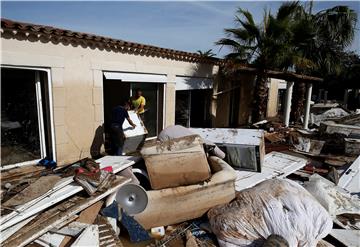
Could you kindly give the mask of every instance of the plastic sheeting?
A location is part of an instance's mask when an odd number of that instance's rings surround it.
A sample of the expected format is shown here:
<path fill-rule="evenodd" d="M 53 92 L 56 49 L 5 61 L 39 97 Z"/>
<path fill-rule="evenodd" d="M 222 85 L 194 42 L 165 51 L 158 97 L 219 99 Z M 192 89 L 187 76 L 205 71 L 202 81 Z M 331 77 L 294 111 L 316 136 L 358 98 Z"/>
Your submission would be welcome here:
<path fill-rule="evenodd" d="M 317 242 L 328 234 L 332 228 L 332 219 L 326 210 L 300 185 L 288 179 L 271 179 L 263 182 L 254 187 L 238 193 L 235 200 L 225 205 L 218 206 L 211 209 L 208 214 L 212 230 L 216 234 L 219 243 L 221 247 L 261 246 L 267 237 L 272 234 L 276 234 L 281 236 L 287 240 L 290 246 L 309 247 L 316 246 Z"/>

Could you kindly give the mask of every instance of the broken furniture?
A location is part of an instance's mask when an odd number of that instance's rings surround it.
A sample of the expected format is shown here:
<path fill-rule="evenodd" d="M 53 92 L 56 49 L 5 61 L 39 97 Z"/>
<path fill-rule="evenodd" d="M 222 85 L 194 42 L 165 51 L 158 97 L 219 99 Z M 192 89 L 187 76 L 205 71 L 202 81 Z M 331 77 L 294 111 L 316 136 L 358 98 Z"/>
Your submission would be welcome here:
<path fill-rule="evenodd" d="M 226 153 L 225 159 L 230 165 L 236 169 L 243 169 L 253 171 L 261 172 L 261 166 L 262 166 L 265 154 L 264 132 L 263 130 L 249 129 L 238 129 L 216 128 L 212 129 L 208 128 L 189 128 L 193 133 L 197 134 L 203 138 L 212 142 L 216 144 L 221 149 Z"/>
<path fill-rule="evenodd" d="M 149 229 L 153 227 L 164 226 L 178 223 L 199 217 L 206 213 L 209 209 L 217 205 L 229 202 L 235 197 L 235 180 L 236 176 L 233 168 L 232 168 L 224 161 L 217 157 L 211 156 L 209 159 L 209 163 L 213 174 L 210 179 L 202 183 L 159 190 L 154 190 L 146 191 L 149 199 L 147 207 L 142 213 L 138 214 L 134 217 L 145 229 Z"/>
<path fill-rule="evenodd" d="M 160 189 L 193 184 L 204 181 L 210 177 L 210 170 L 203 146 L 203 143 L 200 137 L 196 135 L 189 136 L 162 141 L 153 140 L 146 142 L 141 150 L 141 153 L 145 162 L 152 189 Z"/>

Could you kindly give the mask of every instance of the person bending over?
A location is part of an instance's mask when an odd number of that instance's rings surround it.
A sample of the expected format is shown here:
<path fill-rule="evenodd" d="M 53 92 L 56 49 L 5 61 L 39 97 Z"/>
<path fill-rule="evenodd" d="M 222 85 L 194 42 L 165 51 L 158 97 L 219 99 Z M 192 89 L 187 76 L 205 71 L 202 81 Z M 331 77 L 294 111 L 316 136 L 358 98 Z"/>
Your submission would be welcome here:
<path fill-rule="evenodd" d="M 130 118 L 128 112 L 130 108 L 129 102 L 128 101 L 124 101 L 121 105 L 116 106 L 112 111 L 112 120 L 111 127 L 112 145 L 113 153 L 116 155 L 122 155 L 123 149 L 124 139 L 125 139 L 123 127 L 122 127 L 125 120 L 125 118 L 134 129 L 136 126 Z"/>

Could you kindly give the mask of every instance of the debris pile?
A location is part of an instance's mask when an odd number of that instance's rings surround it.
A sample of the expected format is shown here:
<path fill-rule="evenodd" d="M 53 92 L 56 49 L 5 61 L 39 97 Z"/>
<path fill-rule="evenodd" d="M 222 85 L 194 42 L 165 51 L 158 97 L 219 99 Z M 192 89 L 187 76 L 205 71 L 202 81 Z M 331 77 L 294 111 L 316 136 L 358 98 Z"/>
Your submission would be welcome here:
<path fill-rule="evenodd" d="M 127 137 L 136 139 L 127 142 L 127 148 L 133 149 L 143 145 L 135 156 L 105 156 L 96 160 L 86 158 L 65 166 L 57 167 L 56 162 L 48 158 L 41 160 L 39 164 L 8 168 L 4 167 L 1 173 L 1 246 L 131 246 L 136 242 L 140 246 L 168 246 L 181 247 L 224 246 L 313 246 L 350 245 L 359 237 L 360 219 L 360 193 L 359 182 L 360 156 L 360 114 L 351 113 L 339 108 L 332 108 L 314 115 L 313 129 L 305 130 L 297 126 L 286 127 L 276 120 L 267 120 L 254 124 L 253 129 L 207 129 L 172 126 L 165 129 L 154 139 L 143 142 L 146 131 L 128 133 Z"/>

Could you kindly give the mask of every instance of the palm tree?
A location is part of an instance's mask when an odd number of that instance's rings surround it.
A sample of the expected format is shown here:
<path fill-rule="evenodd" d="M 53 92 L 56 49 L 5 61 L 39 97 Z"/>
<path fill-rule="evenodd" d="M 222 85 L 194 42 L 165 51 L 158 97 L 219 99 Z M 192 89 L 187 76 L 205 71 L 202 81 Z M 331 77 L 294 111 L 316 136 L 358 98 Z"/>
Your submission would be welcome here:
<path fill-rule="evenodd" d="M 235 17 L 235 20 L 238 27 L 225 29 L 227 37 L 219 40 L 216 44 L 230 48 L 231 51 L 225 58 L 231 61 L 232 68 L 236 70 L 236 66 L 245 63 L 254 65 L 257 69 L 253 114 L 252 120 L 257 121 L 265 118 L 266 107 L 267 103 L 267 83 L 268 79 L 267 70 L 280 67 L 284 69 L 289 68 L 291 63 L 284 61 L 288 59 L 287 53 L 291 47 L 290 40 L 292 40 L 292 34 L 290 24 L 292 17 L 299 5 L 297 2 L 283 4 L 279 9 L 275 17 L 269 12 L 265 11 L 263 21 L 260 25 L 256 24 L 251 13 L 246 10 L 239 8 Z"/>
<path fill-rule="evenodd" d="M 298 60 L 293 62 L 297 73 L 308 73 L 315 74 L 324 78 L 334 75 L 339 75 L 342 66 L 339 57 L 343 52 L 346 47 L 350 45 L 354 37 L 354 33 L 357 20 L 357 15 L 353 10 L 346 6 L 338 6 L 321 11 L 315 14 L 308 12 L 302 7 L 298 9 L 297 17 L 294 22 L 293 29 L 293 45 L 294 51 Z M 297 122 L 302 114 L 305 91 L 305 83 L 296 83 L 292 105 L 293 104 L 292 119 Z M 298 61 L 307 61 L 304 65 Z"/>
<path fill-rule="evenodd" d="M 210 49 L 205 51 L 197 50 L 197 53 L 202 57 L 208 57 L 212 58 L 216 56 L 216 54 L 211 50 L 213 49 Z"/>

